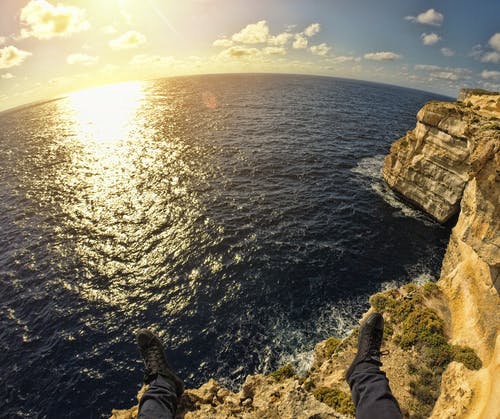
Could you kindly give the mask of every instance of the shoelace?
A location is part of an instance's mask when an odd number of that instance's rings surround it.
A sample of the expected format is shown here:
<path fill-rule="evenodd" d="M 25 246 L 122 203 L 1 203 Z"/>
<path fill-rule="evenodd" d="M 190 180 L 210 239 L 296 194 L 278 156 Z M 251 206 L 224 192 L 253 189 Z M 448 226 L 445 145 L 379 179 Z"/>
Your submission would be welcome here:
<path fill-rule="evenodd" d="M 162 361 L 162 355 L 158 349 L 154 346 L 151 347 L 146 349 L 145 352 L 144 358 L 145 362 L 146 370 L 150 373 L 154 371 L 158 372 L 160 365 L 161 367 Z"/>
<path fill-rule="evenodd" d="M 368 351 L 368 354 L 370 358 L 380 362 L 380 357 L 383 355 L 388 355 L 390 352 L 386 350 L 382 351 L 379 349 L 373 349 Z M 372 335 L 369 343 L 369 347 L 372 348 L 372 347 L 379 348 L 381 347 L 382 340 L 382 336 L 374 335 L 373 337 Z"/>
<path fill-rule="evenodd" d="M 384 356 L 389 354 L 389 351 L 387 350 L 382 351 L 378 350 L 373 350 L 368 353 L 370 359 L 380 362 L 381 355 L 382 356 Z"/>

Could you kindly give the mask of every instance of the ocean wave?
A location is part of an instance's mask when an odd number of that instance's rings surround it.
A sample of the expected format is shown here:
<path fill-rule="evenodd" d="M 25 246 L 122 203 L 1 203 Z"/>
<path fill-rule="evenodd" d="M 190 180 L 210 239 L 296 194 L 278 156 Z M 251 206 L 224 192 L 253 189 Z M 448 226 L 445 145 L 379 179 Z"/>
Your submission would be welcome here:
<path fill-rule="evenodd" d="M 437 224 L 431 218 L 421 211 L 410 206 L 401 200 L 388 186 L 383 179 L 382 174 L 382 170 L 384 155 L 376 155 L 371 157 L 367 157 L 360 160 L 356 166 L 350 170 L 360 176 L 357 178 L 364 187 L 372 190 L 388 204 L 399 211 L 392 214 L 395 216 L 403 216 L 415 219 L 429 226 Z"/>

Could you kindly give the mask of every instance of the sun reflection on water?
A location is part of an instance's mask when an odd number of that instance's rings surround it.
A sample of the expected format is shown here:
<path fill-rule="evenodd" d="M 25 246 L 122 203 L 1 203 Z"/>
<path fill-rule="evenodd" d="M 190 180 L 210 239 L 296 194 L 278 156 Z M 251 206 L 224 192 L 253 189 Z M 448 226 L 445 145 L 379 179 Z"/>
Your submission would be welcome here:
<path fill-rule="evenodd" d="M 165 297 L 153 295 L 157 289 L 165 286 L 175 275 L 169 256 L 178 259 L 201 238 L 194 233 L 194 222 L 202 217 L 202 207 L 190 186 L 193 179 L 199 180 L 206 176 L 200 169 L 198 160 L 192 156 L 192 149 L 179 137 L 165 136 L 162 132 L 162 118 L 168 118 L 177 125 L 186 120 L 179 109 L 172 105 L 168 114 L 151 111 L 143 83 L 125 83 L 119 85 L 107 86 L 74 93 L 61 103 L 63 119 L 61 123 L 69 134 L 65 140 L 71 163 L 67 170 L 59 172 L 61 183 L 69 185 L 73 196 L 62 205 L 67 225 L 64 230 L 74 235 L 74 252 L 83 263 L 86 281 L 78 285 L 78 292 L 83 298 L 108 304 L 118 304 L 131 309 L 130 300 L 151 300 Z M 220 262 L 216 260 L 210 265 L 214 269 L 219 268 Z M 71 288 L 67 283 L 62 285 Z"/>
<path fill-rule="evenodd" d="M 73 113 L 74 120 L 82 140 L 89 140 L 93 142 L 116 142 L 125 139 L 135 123 L 134 119 L 144 97 L 144 90 L 143 83 L 137 82 L 129 82 L 120 84 L 106 86 L 75 92 L 69 95 L 67 105 L 69 111 Z"/>

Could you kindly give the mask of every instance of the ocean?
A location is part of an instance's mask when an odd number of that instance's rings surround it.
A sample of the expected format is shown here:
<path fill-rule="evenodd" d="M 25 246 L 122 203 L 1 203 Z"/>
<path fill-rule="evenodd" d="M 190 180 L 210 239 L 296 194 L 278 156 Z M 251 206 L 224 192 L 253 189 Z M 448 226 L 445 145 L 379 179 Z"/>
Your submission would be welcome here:
<path fill-rule="evenodd" d="M 109 416 L 111 409 L 133 406 L 144 373 L 133 332 L 146 326 L 160 334 L 166 345 L 167 356 L 188 387 L 199 386 L 212 376 L 234 390 L 250 373 L 267 373 L 288 362 L 304 372 L 310 364 L 314 345 L 329 336 L 343 337 L 356 325 L 372 293 L 412 281 L 437 280 L 450 231 L 403 202 L 386 187 L 379 172 L 392 142 L 414 127 L 416 112 L 428 100 L 451 100 L 429 93 L 386 85 L 328 77 L 250 74 L 182 77 L 115 85 L 77 92 L 60 99 L 0 114 L 0 377 L 0 417 L 94 418 Z"/>

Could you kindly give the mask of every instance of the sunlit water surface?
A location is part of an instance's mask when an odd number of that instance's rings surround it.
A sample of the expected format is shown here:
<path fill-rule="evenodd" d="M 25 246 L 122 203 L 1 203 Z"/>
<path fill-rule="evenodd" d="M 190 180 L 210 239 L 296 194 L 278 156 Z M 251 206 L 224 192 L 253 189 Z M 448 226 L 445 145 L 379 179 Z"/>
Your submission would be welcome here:
<path fill-rule="evenodd" d="M 0 115 L 1 132 L 0 207 L 0 399 L 5 417 L 100 417 L 113 409 L 133 405 L 143 369 L 134 342 L 134 330 L 150 326 L 167 342 L 168 356 L 188 386 L 196 386 L 213 376 L 231 387 L 240 384 L 247 373 L 267 372 L 289 361 L 301 369 L 307 368 L 315 343 L 331 335 L 344 336 L 356 323 L 372 292 L 408 281 L 436 278 L 449 232 L 398 200 L 381 182 L 380 167 L 391 142 L 413 126 L 415 113 L 433 95 L 399 88 L 338 79 L 299 76 L 227 75 L 171 79 L 118 85 L 74 93 L 66 98 Z"/>

